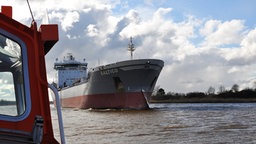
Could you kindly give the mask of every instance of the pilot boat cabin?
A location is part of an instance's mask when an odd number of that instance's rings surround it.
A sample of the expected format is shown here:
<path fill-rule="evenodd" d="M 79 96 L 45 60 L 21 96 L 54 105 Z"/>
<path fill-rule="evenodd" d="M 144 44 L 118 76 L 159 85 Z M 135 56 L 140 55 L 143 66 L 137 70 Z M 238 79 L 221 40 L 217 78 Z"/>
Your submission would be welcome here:
<path fill-rule="evenodd" d="M 38 29 L 35 21 L 32 21 L 31 26 L 28 27 L 12 19 L 12 7 L 6 6 L 2 6 L 0 16 L 0 143 L 58 143 L 54 137 L 52 125 L 48 92 L 48 84 L 46 76 L 45 60 L 45 56 L 47 53 L 58 40 L 58 25 L 41 25 L 39 29 Z"/>

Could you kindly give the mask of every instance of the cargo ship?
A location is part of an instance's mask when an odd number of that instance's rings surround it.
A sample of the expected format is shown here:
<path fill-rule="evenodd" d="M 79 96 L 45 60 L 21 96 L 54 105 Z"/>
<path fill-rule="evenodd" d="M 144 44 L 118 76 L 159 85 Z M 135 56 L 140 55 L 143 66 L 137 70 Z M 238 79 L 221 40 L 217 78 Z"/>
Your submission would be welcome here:
<path fill-rule="evenodd" d="M 164 61 L 157 59 L 133 59 L 133 51 L 135 50 L 134 45 L 131 38 L 128 45 L 128 49 L 131 53 L 131 60 L 122 61 L 105 65 L 103 65 L 92 68 L 87 72 L 87 62 L 83 61 L 83 62 L 76 61 L 73 55 L 70 53 L 67 54 L 61 62 L 56 59 L 56 62 L 54 64 L 54 68 L 57 72 L 58 81 L 56 85 L 59 90 L 61 101 L 62 107 L 78 108 L 85 109 L 91 108 L 96 109 L 149 109 L 148 100 L 151 95 L 153 91 L 159 75 L 164 65 Z"/>

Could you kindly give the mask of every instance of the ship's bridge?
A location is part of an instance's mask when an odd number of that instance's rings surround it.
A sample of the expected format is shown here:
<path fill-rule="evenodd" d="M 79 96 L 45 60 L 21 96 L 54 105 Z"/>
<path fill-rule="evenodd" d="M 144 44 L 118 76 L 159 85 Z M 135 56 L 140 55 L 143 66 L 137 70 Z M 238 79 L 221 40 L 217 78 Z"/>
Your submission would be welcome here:
<path fill-rule="evenodd" d="M 88 63 L 84 61 L 82 62 L 76 61 L 74 56 L 70 53 L 68 53 L 67 56 L 64 57 L 63 61 L 61 61 L 59 62 L 57 58 L 56 61 L 54 64 L 54 69 L 58 71 L 58 87 L 61 88 L 71 86 L 77 83 L 79 83 L 86 80 L 87 76 L 87 67 Z"/>
<path fill-rule="evenodd" d="M 73 55 L 70 53 L 68 53 L 67 56 L 66 55 L 63 59 L 63 61 L 58 62 L 58 59 L 56 59 L 56 62 L 54 64 L 54 69 L 58 70 L 69 69 L 77 69 L 86 70 L 87 68 L 88 63 L 87 62 L 86 63 L 84 58 L 84 61 L 85 62 L 80 62 L 75 60 L 75 56 L 74 58 Z"/>

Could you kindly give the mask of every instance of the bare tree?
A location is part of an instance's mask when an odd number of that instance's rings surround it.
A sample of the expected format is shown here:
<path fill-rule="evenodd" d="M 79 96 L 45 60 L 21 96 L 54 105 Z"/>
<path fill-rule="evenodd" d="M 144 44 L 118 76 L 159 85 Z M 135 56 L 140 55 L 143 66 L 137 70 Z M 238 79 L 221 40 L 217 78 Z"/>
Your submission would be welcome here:
<path fill-rule="evenodd" d="M 215 93 L 215 89 L 211 86 L 210 86 L 207 92 L 209 94 L 214 94 Z"/>
<path fill-rule="evenodd" d="M 222 93 L 226 91 L 224 86 L 222 85 L 220 85 L 219 89 L 219 93 Z"/>

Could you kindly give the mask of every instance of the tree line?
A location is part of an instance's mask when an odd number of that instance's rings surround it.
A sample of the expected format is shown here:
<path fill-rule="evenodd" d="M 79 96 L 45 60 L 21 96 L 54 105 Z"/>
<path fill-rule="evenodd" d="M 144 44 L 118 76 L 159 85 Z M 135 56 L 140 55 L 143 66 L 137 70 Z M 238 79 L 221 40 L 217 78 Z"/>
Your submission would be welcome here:
<path fill-rule="evenodd" d="M 0 101 L 0 106 L 11 105 L 15 105 L 17 103 L 14 101 L 10 101 L 2 99 Z"/>
<path fill-rule="evenodd" d="M 230 88 L 232 89 L 228 90 L 223 86 L 220 86 L 217 92 L 216 91 L 214 87 L 210 86 L 206 92 L 197 92 L 181 93 L 177 93 L 171 92 L 165 93 L 165 90 L 162 88 L 158 88 L 155 93 L 151 96 L 151 102 L 256 102 L 256 89 L 248 88 L 239 91 L 239 85 L 235 84 Z"/>

